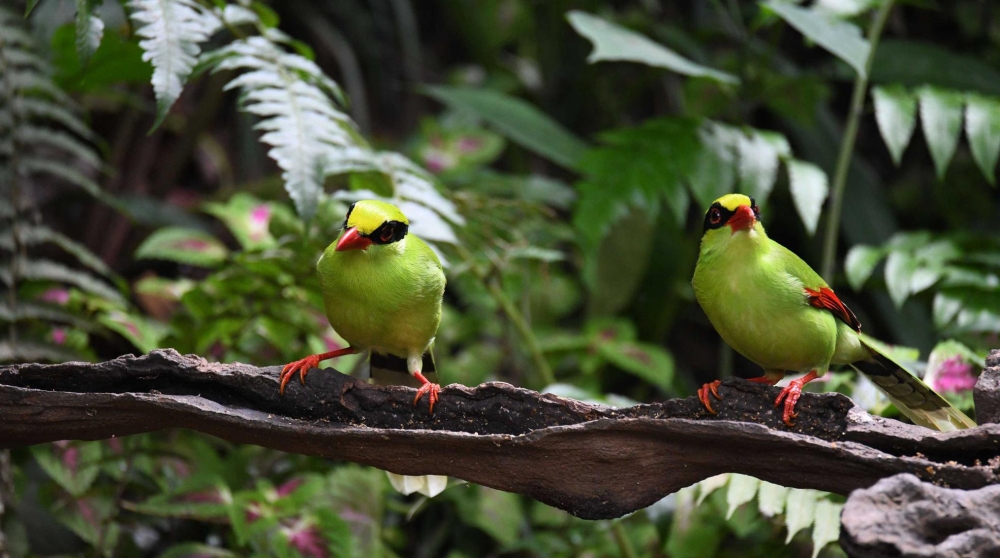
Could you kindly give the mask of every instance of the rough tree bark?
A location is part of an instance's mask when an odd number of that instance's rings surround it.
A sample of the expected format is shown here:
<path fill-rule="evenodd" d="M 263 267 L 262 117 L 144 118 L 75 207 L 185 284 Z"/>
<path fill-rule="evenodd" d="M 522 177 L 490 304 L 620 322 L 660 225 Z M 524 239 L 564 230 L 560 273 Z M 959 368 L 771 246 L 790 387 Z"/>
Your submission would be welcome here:
<path fill-rule="evenodd" d="M 706 413 L 695 397 L 619 409 L 545 395 L 498 382 L 471 388 L 446 386 L 432 416 L 425 402 L 413 407 L 413 388 L 371 385 L 330 370 L 312 372 L 305 387 L 293 381 L 283 398 L 278 395 L 278 368 L 213 363 L 165 349 L 142 357 L 125 357 L 102 363 L 26 364 L 0 367 L 0 447 L 13 447 L 66 439 L 94 440 L 174 427 L 189 428 L 237 442 L 361 463 L 403 474 L 444 474 L 499 489 L 525 494 L 586 519 L 614 518 L 642 508 L 683 487 L 718 473 L 736 472 L 788 486 L 818 489 L 845 494 L 897 473 L 908 473 L 937 485 L 974 489 L 1000 481 L 1000 425 L 990 424 L 964 431 L 940 433 L 868 415 L 840 394 L 803 394 L 795 428 L 786 428 L 772 404 L 778 389 L 731 378 L 722 383 L 717 417 Z"/>

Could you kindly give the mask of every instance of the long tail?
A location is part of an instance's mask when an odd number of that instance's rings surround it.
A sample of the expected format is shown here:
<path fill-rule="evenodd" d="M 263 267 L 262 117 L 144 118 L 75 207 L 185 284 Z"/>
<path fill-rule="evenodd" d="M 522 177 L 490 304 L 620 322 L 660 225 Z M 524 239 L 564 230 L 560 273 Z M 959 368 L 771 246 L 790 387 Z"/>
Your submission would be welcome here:
<path fill-rule="evenodd" d="M 871 360 L 856 361 L 850 365 L 872 380 L 904 414 L 916 424 L 939 431 L 949 431 L 975 427 L 976 423 L 903 366 L 878 349 L 875 345 L 862 339 L 862 344 L 871 352 Z"/>

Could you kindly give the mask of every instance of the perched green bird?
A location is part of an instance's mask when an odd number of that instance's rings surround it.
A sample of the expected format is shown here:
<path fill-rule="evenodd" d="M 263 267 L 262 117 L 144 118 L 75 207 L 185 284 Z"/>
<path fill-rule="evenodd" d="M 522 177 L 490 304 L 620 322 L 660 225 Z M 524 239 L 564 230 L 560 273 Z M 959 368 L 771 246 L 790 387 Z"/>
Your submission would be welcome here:
<path fill-rule="evenodd" d="M 853 313 L 815 271 L 796 255 L 768 237 L 760 221 L 760 211 L 752 197 L 729 193 L 715 201 L 705 214 L 703 239 L 692 283 L 697 300 L 720 335 L 732 348 L 764 369 L 764 375 L 749 381 L 774 385 L 789 372 L 807 373 L 783 389 L 774 403 L 777 408 L 784 400 L 783 421 L 790 426 L 797 415 L 794 410 L 804 384 L 826 373 L 831 365 L 850 365 L 870 378 L 902 412 L 917 424 L 939 430 L 953 430 L 975 426 L 974 422 L 916 377 L 877 349 L 860 334 L 861 324 Z M 720 400 L 717 381 L 703 385 L 698 392 L 699 399 L 713 415 L 709 394 Z"/>
<path fill-rule="evenodd" d="M 335 331 L 351 345 L 346 348 L 315 355 L 287 364 L 282 371 L 280 389 L 282 394 L 288 382 L 297 371 L 304 386 L 306 374 L 323 360 L 361 352 L 396 356 L 407 360 L 407 371 L 421 383 L 414 400 L 415 405 L 426 393 L 431 413 L 439 397 L 440 386 L 423 376 L 423 357 L 434 340 L 441 319 L 443 294 L 446 282 L 440 261 L 434 252 L 424 241 L 408 232 L 409 222 L 398 208 L 382 201 L 362 200 L 351 205 L 346 215 L 343 232 L 325 251 L 316 265 L 327 317 Z"/>

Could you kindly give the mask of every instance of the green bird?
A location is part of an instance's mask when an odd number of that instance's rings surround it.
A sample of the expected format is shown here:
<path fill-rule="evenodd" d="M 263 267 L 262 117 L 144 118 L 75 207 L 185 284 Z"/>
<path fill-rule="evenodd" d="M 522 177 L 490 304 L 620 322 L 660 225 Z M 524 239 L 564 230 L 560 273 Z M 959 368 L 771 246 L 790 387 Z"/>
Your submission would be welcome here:
<path fill-rule="evenodd" d="M 753 198 L 739 194 L 728 194 L 715 201 L 706 212 L 699 256 L 692 282 L 696 298 L 716 330 L 733 349 L 763 368 L 764 374 L 749 381 L 774 385 L 788 373 L 807 373 L 782 389 L 775 402 L 775 408 L 784 402 L 783 421 L 790 426 L 797 415 L 794 410 L 804 385 L 827 372 L 831 365 L 849 365 L 869 377 L 905 415 L 917 424 L 939 430 L 953 430 L 975 426 L 974 422 L 915 376 L 881 352 L 862 336 L 860 322 L 823 279 L 797 255 L 768 237 L 760 221 L 760 211 Z M 709 412 L 715 414 L 708 395 L 720 399 L 716 381 L 704 385 L 698 391 L 699 398 Z"/>
<path fill-rule="evenodd" d="M 280 393 L 297 371 L 304 386 L 306 374 L 323 360 L 361 352 L 399 357 L 406 360 L 409 373 L 421 383 L 414 400 L 415 405 L 426 393 L 431 413 L 439 397 L 440 386 L 423 376 L 423 355 L 429 350 L 438 329 L 442 312 L 442 299 L 446 281 L 439 258 L 425 242 L 408 232 L 409 221 L 397 207 L 381 201 L 363 200 L 351 205 L 346 215 L 343 232 L 326 249 L 316 265 L 327 318 L 335 331 L 349 343 L 349 347 L 304 358 L 286 365 L 281 374 Z"/>

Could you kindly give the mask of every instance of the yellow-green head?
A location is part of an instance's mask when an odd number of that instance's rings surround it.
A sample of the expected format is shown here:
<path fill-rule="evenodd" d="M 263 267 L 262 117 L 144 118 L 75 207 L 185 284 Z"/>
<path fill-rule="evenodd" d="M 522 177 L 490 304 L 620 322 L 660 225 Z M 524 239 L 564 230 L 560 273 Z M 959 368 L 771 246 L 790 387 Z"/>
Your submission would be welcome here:
<path fill-rule="evenodd" d="M 361 200 L 352 204 L 348 210 L 345 220 L 344 230 L 336 246 L 336 251 L 357 250 L 367 250 L 370 246 L 391 245 L 405 238 L 408 231 L 409 222 L 405 215 L 394 205 L 379 200 Z"/>
<path fill-rule="evenodd" d="M 754 199 L 742 194 L 731 193 L 723 196 L 713 202 L 705 214 L 702 243 L 702 249 L 713 249 L 726 245 L 732 240 L 766 238 L 766 234 L 760 222 L 760 211 Z"/>

